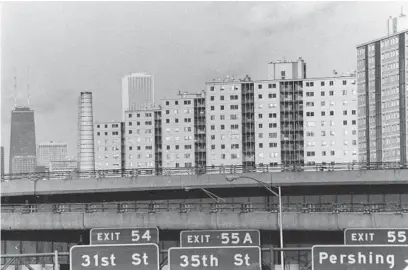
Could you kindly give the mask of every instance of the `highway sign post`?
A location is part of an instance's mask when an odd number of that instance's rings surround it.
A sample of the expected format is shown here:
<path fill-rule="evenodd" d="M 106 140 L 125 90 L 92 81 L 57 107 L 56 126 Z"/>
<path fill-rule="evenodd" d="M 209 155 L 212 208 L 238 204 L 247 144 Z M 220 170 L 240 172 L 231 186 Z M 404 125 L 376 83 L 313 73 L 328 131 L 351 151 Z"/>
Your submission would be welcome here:
<path fill-rule="evenodd" d="M 189 231 L 182 231 L 180 235 L 180 247 L 204 247 L 227 246 L 260 246 L 260 234 L 259 230 L 193 230 Z"/>
<path fill-rule="evenodd" d="M 369 229 L 363 228 L 352 229 L 345 229 L 344 235 L 345 245 L 383 245 L 388 244 L 395 245 L 408 244 L 408 229 L 404 228 L 396 229 L 387 229 L 373 228 Z"/>
<path fill-rule="evenodd" d="M 337 245 L 321 246 L 319 245 L 312 248 L 312 270 L 351 270 L 349 269 L 358 270 L 408 270 L 408 245 Z"/>
<path fill-rule="evenodd" d="M 159 231 L 157 227 L 155 228 L 99 228 L 91 229 L 90 234 L 90 245 L 116 244 L 134 244 L 155 243 L 159 243 Z"/>
<path fill-rule="evenodd" d="M 169 251 L 168 260 L 169 270 L 181 270 L 200 269 L 225 270 L 261 270 L 261 251 L 260 247 L 203 247 L 199 248 L 195 247 L 179 247 L 175 248 L 170 248 Z"/>
<path fill-rule="evenodd" d="M 103 269 L 116 270 L 159 270 L 159 250 L 157 244 L 129 244 L 125 245 L 104 245 L 82 246 L 73 246 L 70 250 L 70 270 L 99 270 Z"/>

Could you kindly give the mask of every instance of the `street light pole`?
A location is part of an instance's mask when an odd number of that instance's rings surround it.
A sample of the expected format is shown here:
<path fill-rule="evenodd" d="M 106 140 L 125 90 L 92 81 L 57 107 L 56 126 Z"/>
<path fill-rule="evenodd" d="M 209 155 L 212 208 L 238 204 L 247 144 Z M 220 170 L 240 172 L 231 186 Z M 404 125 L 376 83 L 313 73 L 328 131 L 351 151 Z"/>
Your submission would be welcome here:
<path fill-rule="evenodd" d="M 226 180 L 230 182 L 232 182 L 237 179 L 241 178 L 242 179 L 246 179 L 244 178 L 250 179 L 260 184 L 268 190 L 269 192 L 278 197 L 279 201 L 279 222 L 280 240 L 280 244 L 281 252 L 280 250 L 281 264 L 281 270 L 285 270 L 284 258 L 284 254 L 283 247 L 284 249 L 283 242 L 283 218 L 282 199 L 281 188 L 282 187 L 278 186 L 279 187 L 271 186 L 278 189 L 278 194 L 274 191 L 263 182 L 257 179 L 251 177 L 245 176 L 226 176 Z"/>

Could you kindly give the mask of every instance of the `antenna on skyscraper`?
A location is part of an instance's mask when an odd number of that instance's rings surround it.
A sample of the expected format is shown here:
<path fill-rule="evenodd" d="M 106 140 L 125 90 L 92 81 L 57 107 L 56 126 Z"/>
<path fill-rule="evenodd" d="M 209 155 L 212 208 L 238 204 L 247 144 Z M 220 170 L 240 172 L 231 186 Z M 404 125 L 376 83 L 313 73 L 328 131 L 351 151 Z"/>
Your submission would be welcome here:
<path fill-rule="evenodd" d="M 28 96 L 27 105 L 29 108 L 30 104 L 30 67 L 28 67 L 27 72 L 28 76 L 27 74 L 27 90 Z"/>
<path fill-rule="evenodd" d="M 16 75 L 14 75 L 14 105 L 13 109 L 17 107 L 17 88 Z"/>

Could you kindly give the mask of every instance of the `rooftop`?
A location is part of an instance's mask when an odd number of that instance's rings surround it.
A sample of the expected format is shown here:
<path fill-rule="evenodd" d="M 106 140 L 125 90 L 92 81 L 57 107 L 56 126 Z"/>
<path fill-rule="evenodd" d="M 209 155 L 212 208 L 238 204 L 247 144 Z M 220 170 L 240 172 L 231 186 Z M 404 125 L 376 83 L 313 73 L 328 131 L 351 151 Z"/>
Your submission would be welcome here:
<path fill-rule="evenodd" d="M 382 38 L 379 38 L 363 43 L 356 46 L 356 48 L 358 48 L 375 42 L 390 38 L 391 37 L 393 37 L 399 35 L 399 34 L 408 32 L 408 29 L 401 31 L 396 33 L 381 37 Z"/>

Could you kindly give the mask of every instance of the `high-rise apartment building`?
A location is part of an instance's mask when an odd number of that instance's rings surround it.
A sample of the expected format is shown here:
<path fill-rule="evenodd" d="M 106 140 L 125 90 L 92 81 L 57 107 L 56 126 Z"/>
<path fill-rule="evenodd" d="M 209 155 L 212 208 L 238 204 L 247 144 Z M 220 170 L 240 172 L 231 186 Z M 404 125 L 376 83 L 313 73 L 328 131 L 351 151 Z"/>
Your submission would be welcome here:
<path fill-rule="evenodd" d="M 124 123 L 116 121 L 109 122 L 99 122 L 94 124 L 94 138 L 95 160 L 95 170 L 119 170 L 124 168 L 124 128 Z"/>
<path fill-rule="evenodd" d="M 67 143 L 58 142 L 50 141 L 52 142 L 42 143 L 37 145 L 37 165 L 40 166 L 44 166 L 49 169 L 50 164 L 48 164 L 52 161 L 55 161 L 66 160 L 68 153 L 68 147 Z"/>
<path fill-rule="evenodd" d="M 35 126 L 34 111 L 27 107 L 16 107 L 11 113 L 11 125 L 10 148 L 10 152 L 9 173 L 24 173 L 35 172 L 37 163 L 36 158 Z"/>
<path fill-rule="evenodd" d="M 204 93 L 197 94 L 179 93 L 179 97 L 175 99 L 166 99 L 162 100 L 162 119 L 163 141 L 163 167 L 177 168 L 206 167 L 205 144 L 205 100 Z"/>
<path fill-rule="evenodd" d="M 124 164 L 126 169 L 137 169 L 139 168 L 150 169 L 152 173 L 154 169 L 158 170 L 162 169 L 161 158 L 162 143 L 161 138 L 161 110 L 157 107 L 153 107 L 147 109 L 128 111 L 125 112 L 125 120 L 124 124 L 125 128 L 124 139 Z"/>
<path fill-rule="evenodd" d="M 77 158 L 78 166 L 77 166 L 80 171 L 91 171 L 95 170 L 95 159 L 94 144 L 93 117 L 92 94 L 91 92 L 81 92 L 79 99 L 78 106 L 78 125 L 77 152 L 78 150 Z"/>
<path fill-rule="evenodd" d="M 152 75 L 145 73 L 132 73 L 127 75 L 122 78 L 122 109 L 123 121 L 125 118 L 124 112 L 128 111 L 145 109 L 147 105 L 147 107 L 151 107 L 154 103 L 154 78 Z"/>
<path fill-rule="evenodd" d="M 254 81 L 248 76 L 241 80 L 235 80 L 206 83 L 207 151 L 207 164 L 216 166 L 225 165 L 242 165 L 246 167 L 262 164 L 278 164 L 297 165 L 331 162 L 339 163 L 357 161 L 357 102 L 355 76 L 353 75 L 324 78 L 301 78 L 292 76 L 285 79 Z M 280 70 L 286 68 L 287 62 L 275 62 L 275 69 Z M 283 68 L 279 67 L 279 63 L 284 64 Z"/>
<path fill-rule="evenodd" d="M 363 162 L 399 162 L 403 164 L 407 163 L 408 150 L 407 149 L 408 139 L 407 135 L 408 131 L 408 113 L 407 109 L 408 99 L 408 89 L 407 85 L 408 81 L 408 53 L 407 49 L 408 41 L 408 30 L 400 32 L 391 32 L 388 36 L 365 43 L 357 46 L 357 76 L 358 98 L 358 125 L 359 147 L 359 159 Z"/>

